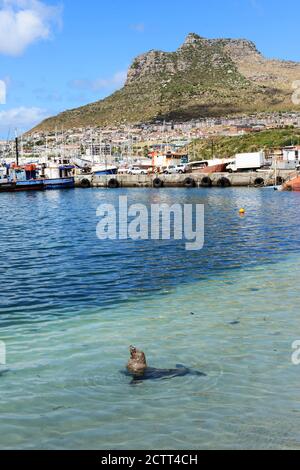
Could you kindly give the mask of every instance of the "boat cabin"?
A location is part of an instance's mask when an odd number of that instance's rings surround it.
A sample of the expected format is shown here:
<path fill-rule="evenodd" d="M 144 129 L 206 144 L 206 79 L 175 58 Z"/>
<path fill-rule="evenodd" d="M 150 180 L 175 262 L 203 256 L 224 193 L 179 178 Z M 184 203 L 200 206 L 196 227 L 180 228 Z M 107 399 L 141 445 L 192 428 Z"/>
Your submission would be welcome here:
<path fill-rule="evenodd" d="M 37 179 L 37 173 L 38 175 L 37 166 L 34 164 L 30 164 L 22 166 L 17 166 L 16 164 L 12 164 L 7 170 L 7 175 L 9 180 L 12 181 L 28 181 Z"/>

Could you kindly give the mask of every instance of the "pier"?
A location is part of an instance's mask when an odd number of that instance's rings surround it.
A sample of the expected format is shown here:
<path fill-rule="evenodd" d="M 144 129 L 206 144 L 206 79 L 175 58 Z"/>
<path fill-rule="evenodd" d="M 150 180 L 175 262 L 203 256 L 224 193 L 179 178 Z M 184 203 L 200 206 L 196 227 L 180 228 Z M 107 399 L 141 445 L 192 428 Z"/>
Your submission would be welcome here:
<path fill-rule="evenodd" d="M 176 174 L 168 175 L 164 174 L 152 175 L 129 175 L 125 174 L 96 176 L 94 175 L 80 175 L 75 178 L 76 187 L 89 188 L 108 188 L 112 189 L 125 188 L 168 188 L 172 187 L 176 188 L 215 187 L 257 187 L 274 186 L 276 181 L 276 185 L 280 185 L 289 180 L 292 175 L 295 175 L 295 171 L 285 170 L 277 171 L 277 177 L 274 170 L 268 171 L 247 172 L 233 173 L 211 173 L 213 174 L 197 173 Z"/>

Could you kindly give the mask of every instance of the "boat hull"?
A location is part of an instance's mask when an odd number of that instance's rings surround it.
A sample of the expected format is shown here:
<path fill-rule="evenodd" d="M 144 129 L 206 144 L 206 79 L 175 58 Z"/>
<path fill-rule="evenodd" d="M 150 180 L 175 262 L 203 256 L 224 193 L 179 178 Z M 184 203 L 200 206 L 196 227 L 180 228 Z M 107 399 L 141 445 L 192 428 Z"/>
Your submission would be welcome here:
<path fill-rule="evenodd" d="M 59 189 L 70 189 L 75 187 L 75 181 L 73 177 L 71 178 L 47 179 L 24 181 L 20 181 L 0 183 L 0 192 L 10 192 L 33 191 L 39 191 Z"/>
<path fill-rule="evenodd" d="M 34 181 L 20 181 L 14 182 L 0 183 L 0 192 L 13 192 L 32 191 L 39 191 L 44 190 L 44 186 L 42 181 L 36 180 Z"/>
<path fill-rule="evenodd" d="M 211 165 L 213 166 L 208 166 L 201 168 L 192 170 L 193 173 L 209 174 L 216 173 L 222 173 L 226 171 L 227 164 L 221 163 L 223 164 Z"/>
<path fill-rule="evenodd" d="M 99 164 L 101 165 L 94 165 L 92 168 L 92 174 L 95 176 L 101 176 L 116 175 L 118 171 L 118 168 L 114 166 L 109 166 L 103 165 Z"/>
<path fill-rule="evenodd" d="M 289 191 L 296 191 L 300 192 L 300 176 L 294 178 L 283 185 L 283 189 Z"/>
<path fill-rule="evenodd" d="M 67 189 L 74 188 L 75 186 L 75 182 L 74 178 L 60 178 L 58 179 L 48 179 L 43 181 L 44 189 L 46 190 L 63 189 Z"/>
<path fill-rule="evenodd" d="M 113 175 L 117 175 L 118 170 L 101 170 L 97 171 L 93 171 L 93 175 L 96 176 L 104 176 Z"/>

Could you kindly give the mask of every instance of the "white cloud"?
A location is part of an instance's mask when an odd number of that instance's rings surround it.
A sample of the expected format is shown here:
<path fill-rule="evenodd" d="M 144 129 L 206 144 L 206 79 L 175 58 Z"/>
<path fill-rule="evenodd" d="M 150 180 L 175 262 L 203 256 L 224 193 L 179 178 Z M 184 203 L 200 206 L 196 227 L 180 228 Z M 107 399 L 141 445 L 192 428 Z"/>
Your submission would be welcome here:
<path fill-rule="evenodd" d="M 0 0 L 0 54 L 3 54 L 16 56 L 22 54 L 27 47 L 38 40 L 44 40 L 50 38 L 53 25 L 61 23 L 61 18 L 62 8 L 59 6 L 50 6 L 39 0 Z"/>
<path fill-rule="evenodd" d="M 131 25 L 131 29 L 137 32 L 141 33 L 145 32 L 145 24 L 143 23 L 139 23 L 137 24 Z"/>
<path fill-rule="evenodd" d="M 88 90 L 96 92 L 104 89 L 113 88 L 119 88 L 123 86 L 126 80 L 127 76 L 127 71 L 121 71 L 116 73 L 112 77 L 105 79 L 100 78 L 95 80 L 81 79 L 74 80 L 69 84 L 74 88 L 84 90 Z"/>
<path fill-rule="evenodd" d="M 46 110 L 40 108 L 34 107 L 29 108 L 23 107 L 15 108 L 3 111 L 0 111 L 0 131 L 1 133 L 17 128 L 21 130 L 27 130 L 37 124 L 48 116 Z"/>

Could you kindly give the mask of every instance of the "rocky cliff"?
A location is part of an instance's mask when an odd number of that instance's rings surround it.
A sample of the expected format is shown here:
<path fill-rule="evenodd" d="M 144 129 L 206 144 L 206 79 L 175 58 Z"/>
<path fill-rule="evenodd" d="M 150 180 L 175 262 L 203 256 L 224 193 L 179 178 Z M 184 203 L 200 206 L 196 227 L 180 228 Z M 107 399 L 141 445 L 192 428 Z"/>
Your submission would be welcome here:
<path fill-rule="evenodd" d="M 128 72 L 127 80 L 124 87 L 106 99 L 72 110 L 60 114 L 41 123 L 36 129 L 50 130 L 62 125 L 66 128 L 88 126 L 88 125 L 101 126 L 152 121 L 158 119 L 187 120 L 193 118 L 263 111 L 297 109 L 291 99 L 293 91 L 292 82 L 300 79 L 300 63 L 265 58 L 257 49 L 253 42 L 242 39 L 206 39 L 191 32 L 178 50 L 174 52 L 152 51 L 141 55 L 134 60 Z"/>

